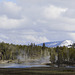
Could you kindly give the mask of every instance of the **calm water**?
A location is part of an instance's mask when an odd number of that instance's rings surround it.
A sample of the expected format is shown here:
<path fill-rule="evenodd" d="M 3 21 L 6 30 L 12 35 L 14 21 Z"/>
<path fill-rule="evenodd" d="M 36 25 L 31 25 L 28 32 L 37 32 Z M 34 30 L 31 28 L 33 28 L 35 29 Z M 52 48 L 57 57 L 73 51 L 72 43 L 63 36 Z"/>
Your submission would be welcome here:
<path fill-rule="evenodd" d="M 47 65 L 30 65 L 18 64 L 0 64 L 0 68 L 24 68 L 37 67 L 50 67 Z"/>
<path fill-rule="evenodd" d="M 75 66 L 66 66 L 66 68 L 75 68 Z"/>
<path fill-rule="evenodd" d="M 0 68 L 24 68 L 37 67 L 51 67 L 48 65 L 32 65 L 20 64 L 0 64 Z M 75 68 L 75 66 L 67 66 L 64 68 Z M 56 65 L 55 67 L 57 67 Z"/>

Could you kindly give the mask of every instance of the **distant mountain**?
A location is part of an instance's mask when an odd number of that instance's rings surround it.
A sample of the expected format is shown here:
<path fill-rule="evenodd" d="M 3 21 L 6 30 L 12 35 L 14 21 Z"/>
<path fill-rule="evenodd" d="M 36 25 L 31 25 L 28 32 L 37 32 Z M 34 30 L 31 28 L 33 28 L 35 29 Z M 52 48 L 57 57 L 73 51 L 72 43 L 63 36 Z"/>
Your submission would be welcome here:
<path fill-rule="evenodd" d="M 73 44 L 73 41 L 69 40 L 66 40 L 62 41 L 58 41 L 50 42 L 46 42 L 45 45 L 47 47 L 52 47 L 63 46 L 67 46 L 68 48 L 68 46 Z M 43 46 L 43 43 L 37 45 L 42 46 Z"/>

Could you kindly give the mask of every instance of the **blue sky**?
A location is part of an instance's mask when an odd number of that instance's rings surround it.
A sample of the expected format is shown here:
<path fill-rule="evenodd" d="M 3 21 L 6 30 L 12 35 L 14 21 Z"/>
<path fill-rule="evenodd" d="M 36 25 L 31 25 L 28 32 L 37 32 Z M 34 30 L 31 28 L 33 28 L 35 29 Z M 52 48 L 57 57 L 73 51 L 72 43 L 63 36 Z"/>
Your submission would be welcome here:
<path fill-rule="evenodd" d="M 67 40 L 71 40 L 75 41 L 75 0 L 0 0 L 0 39 L 1 43 L 3 41 L 8 43 L 21 44 L 27 44 L 33 42 L 31 43 L 36 43 L 36 44 L 38 43 L 54 41 Z"/>

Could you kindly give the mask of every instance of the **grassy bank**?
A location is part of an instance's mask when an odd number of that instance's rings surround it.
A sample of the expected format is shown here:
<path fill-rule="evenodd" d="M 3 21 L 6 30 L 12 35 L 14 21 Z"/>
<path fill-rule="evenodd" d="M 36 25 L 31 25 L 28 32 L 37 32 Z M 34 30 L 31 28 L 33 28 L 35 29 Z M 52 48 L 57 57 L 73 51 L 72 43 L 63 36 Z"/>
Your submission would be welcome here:
<path fill-rule="evenodd" d="M 75 75 L 75 69 L 71 68 L 72 69 L 66 68 L 50 68 L 46 67 L 48 68 L 45 67 L 41 68 L 43 67 L 38 68 L 40 67 L 36 68 L 23 68 L 19 69 L 21 68 L 16 69 L 12 68 L 14 69 L 7 68 L 3 69 L 2 67 L 0 70 L 0 75 Z"/>

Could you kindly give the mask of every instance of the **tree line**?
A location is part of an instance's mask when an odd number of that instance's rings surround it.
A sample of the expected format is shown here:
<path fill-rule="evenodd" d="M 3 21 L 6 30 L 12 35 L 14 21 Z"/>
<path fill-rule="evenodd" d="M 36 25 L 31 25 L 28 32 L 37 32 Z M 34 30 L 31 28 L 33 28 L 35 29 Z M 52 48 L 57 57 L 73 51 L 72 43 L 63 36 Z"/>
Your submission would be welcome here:
<path fill-rule="evenodd" d="M 32 43 L 29 45 L 18 45 L 12 44 L 1 42 L 0 45 L 0 60 L 15 60 L 20 59 L 18 57 L 20 56 L 26 58 L 24 59 L 29 59 L 27 58 L 32 59 L 38 59 L 43 58 L 47 56 L 50 56 L 50 62 L 53 64 L 58 64 L 59 67 L 60 65 L 61 64 L 75 64 L 75 44 L 71 45 L 71 47 L 67 48 L 69 47 L 62 46 L 64 47 L 60 47 L 58 46 L 53 48 L 49 48 L 45 46 L 45 43 L 43 43 L 43 46 L 38 46 Z"/>

